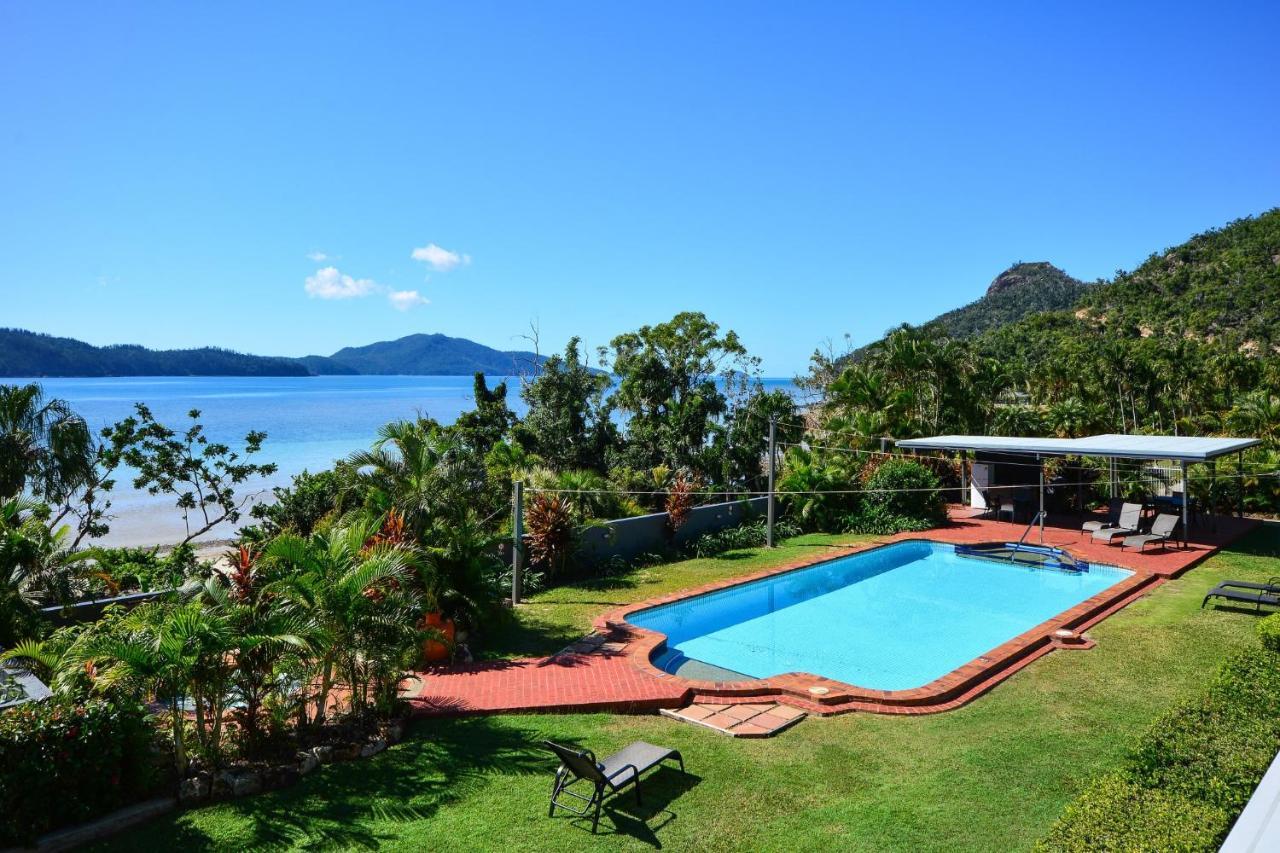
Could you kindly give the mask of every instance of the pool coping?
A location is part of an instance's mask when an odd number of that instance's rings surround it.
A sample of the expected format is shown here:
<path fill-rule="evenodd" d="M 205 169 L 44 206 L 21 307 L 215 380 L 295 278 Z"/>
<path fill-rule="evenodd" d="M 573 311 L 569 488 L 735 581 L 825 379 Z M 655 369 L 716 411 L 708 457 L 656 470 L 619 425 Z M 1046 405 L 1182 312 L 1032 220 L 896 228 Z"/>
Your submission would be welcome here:
<path fill-rule="evenodd" d="M 858 710 L 884 713 L 919 714 L 953 709 L 977 697 L 1034 660 L 1056 648 L 1085 648 L 1092 644 L 1069 644 L 1053 636 L 1061 628 L 1079 634 L 1168 579 L 1167 575 L 1129 566 L 1113 566 L 1132 572 L 1131 576 L 1021 633 L 926 685 L 904 690 L 881 690 L 865 688 L 806 672 L 793 672 L 746 681 L 698 681 L 669 673 L 652 664 L 652 658 L 665 648 L 667 635 L 631 624 L 627 617 L 640 611 L 797 571 L 855 554 L 910 540 L 955 545 L 943 537 L 911 534 L 844 546 L 828 546 L 841 553 L 826 553 L 796 560 L 746 576 L 726 579 L 633 603 L 615 609 L 595 620 L 596 629 L 627 641 L 622 653 L 636 668 L 654 677 L 672 680 L 700 700 L 725 701 L 768 696 L 822 716 Z"/>

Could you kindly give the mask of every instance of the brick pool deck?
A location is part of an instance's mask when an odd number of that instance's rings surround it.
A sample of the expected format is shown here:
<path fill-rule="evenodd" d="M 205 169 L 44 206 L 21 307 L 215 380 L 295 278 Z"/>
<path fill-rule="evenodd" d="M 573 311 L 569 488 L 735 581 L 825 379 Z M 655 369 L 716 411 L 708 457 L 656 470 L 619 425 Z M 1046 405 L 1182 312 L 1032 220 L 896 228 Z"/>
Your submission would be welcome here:
<path fill-rule="evenodd" d="M 702 706 L 777 703 L 817 715 L 862 711 L 903 714 L 933 713 L 961 706 L 1053 649 L 1090 648 L 1093 642 L 1056 639 L 1054 632 L 1060 628 L 1079 634 L 1172 577 L 1176 577 L 1257 526 L 1253 520 L 1217 517 L 1210 529 L 1194 530 L 1189 547 L 1142 553 L 1094 542 L 1074 518 L 1045 527 L 1043 543 L 1065 549 L 1079 559 L 1131 569 L 1135 575 L 1036 627 L 924 687 L 902 691 L 868 690 L 806 673 L 790 673 L 765 679 L 735 682 L 694 681 L 665 673 L 649 663 L 650 655 L 666 641 L 662 635 L 629 625 L 625 615 L 651 606 L 785 572 L 896 541 L 915 538 L 955 544 L 1016 541 L 1026 526 L 975 518 L 967 508 L 952 507 L 948 525 L 920 533 L 902 534 L 850 546 L 823 546 L 797 560 L 763 571 L 627 605 L 597 619 L 594 633 L 552 657 L 431 668 L 414 674 L 402 691 L 418 715 L 604 711 L 636 713 L 683 708 L 695 702 Z M 1038 529 L 1026 541 L 1040 544 Z"/>

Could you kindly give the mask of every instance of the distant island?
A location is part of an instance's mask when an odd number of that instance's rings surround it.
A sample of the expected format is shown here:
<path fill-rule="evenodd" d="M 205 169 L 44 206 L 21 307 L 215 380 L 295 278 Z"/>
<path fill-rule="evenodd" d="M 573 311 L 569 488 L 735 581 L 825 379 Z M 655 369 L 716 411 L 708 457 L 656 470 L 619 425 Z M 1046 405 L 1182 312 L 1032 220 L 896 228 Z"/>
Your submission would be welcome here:
<path fill-rule="evenodd" d="M 466 339 L 436 334 L 413 334 L 397 340 L 344 348 L 330 356 L 310 355 L 300 358 L 257 356 L 214 347 L 178 350 L 153 350 L 137 345 L 96 346 L 70 338 L 52 336 L 19 329 L 0 329 L 0 377 L 212 376 L 407 375 L 470 375 L 480 371 L 490 375 L 511 375 L 540 366 L 545 357 L 526 351 L 500 351 Z"/>

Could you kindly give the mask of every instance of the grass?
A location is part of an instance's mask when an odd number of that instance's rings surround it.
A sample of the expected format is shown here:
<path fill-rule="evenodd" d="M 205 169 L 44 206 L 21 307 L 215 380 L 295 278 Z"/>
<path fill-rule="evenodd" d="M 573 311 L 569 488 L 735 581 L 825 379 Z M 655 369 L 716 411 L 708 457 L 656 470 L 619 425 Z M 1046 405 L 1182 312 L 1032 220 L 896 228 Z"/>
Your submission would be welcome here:
<path fill-rule="evenodd" d="M 1179 698 L 1204 686 L 1227 653 L 1254 642 L 1252 613 L 1198 608 L 1204 589 L 1222 578 L 1263 579 L 1276 573 L 1280 526 L 1272 524 L 1100 624 L 1091 632 L 1099 646 L 1087 652 L 1053 652 L 961 710 L 917 718 L 858 714 L 806 721 L 772 740 L 740 741 L 654 716 L 577 715 L 511 716 L 418 722 L 405 743 L 367 762 L 324 768 L 293 789 L 169 816 L 116 839 L 102 849 L 354 849 L 526 850 L 759 849 L 955 850 L 1028 849 L 1090 776 L 1119 765 L 1125 744 Z M 605 585 L 580 584 L 543 593 L 519 615 L 521 623 L 491 637 L 509 654 L 554 650 L 583 631 L 597 613 L 619 604 L 724 576 L 746 573 L 848 537 L 803 537 L 778 553 L 747 552 L 636 571 Z M 605 810 L 600 836 L 592 837 L 583 822 L 545 816 L 554 761 L 534 746 L 544 737 L 578 743 L 603 754 L 640 738 L 682 749 L 693 777 L 662 769 L 653 778 L 642 809 L 629 794 Z"/>

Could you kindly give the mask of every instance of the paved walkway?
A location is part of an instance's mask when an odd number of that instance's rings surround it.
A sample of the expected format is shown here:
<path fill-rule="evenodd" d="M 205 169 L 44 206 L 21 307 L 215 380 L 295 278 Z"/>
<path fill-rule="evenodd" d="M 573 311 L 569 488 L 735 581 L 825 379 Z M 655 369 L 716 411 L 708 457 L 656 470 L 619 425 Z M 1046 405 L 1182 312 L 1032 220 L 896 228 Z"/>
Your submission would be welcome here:
<path fill-rule="evenodd" d="M 490 662 L 430 669 L 414 674 L 401 691 L 419 715 L 606 711 L 636 713 L 685 708 L 695 701 L 724 705 L 758 705 L 779 702 L 817 714 L 859 709 L 896 713 L 927 713 L 961 705 L 1054 647 L 1047 644 L 1005 671 L 944 704 L 929 708 L 868 707 L 865 703 L 827 704 L 798 696 L 730 696 L 698 691 L 698 683 L 660 673 L 647 664 L 643 643 L 630 644 L 624 633 L 610 635 L 599 631 L 551 657 Z M 1074 519 L 1045 529 L 1044 543 L 1065 548 L 1084 560 L 1131 568 L 1153 575 L 1152 584 L 1179 574 L 1253 528 L 1255 521 L 1219 518 L 1217 532 L 1194 531 L 1190 549 L 1142 553 L 1093 542 Z M 971 518 L 968 508 L 954 507 L 948 526 L 923 533 L 899 535 L 883 541 L 914 537 L 954 543 L 1016 540 L 1026 526 Z M 839 556 L 842 550 L 830 547 L 799 563 L 810 563 Z M 1101 619 L 1133 600 L 1127 597 L 1097 616 Z M 692 719 L 703 712 L 697 710 L 683 716 Z M 1038 529 L 1027 540 L 1039 542 Z M 1133 595 L 1147 594 L 1149 586 Z"/>

